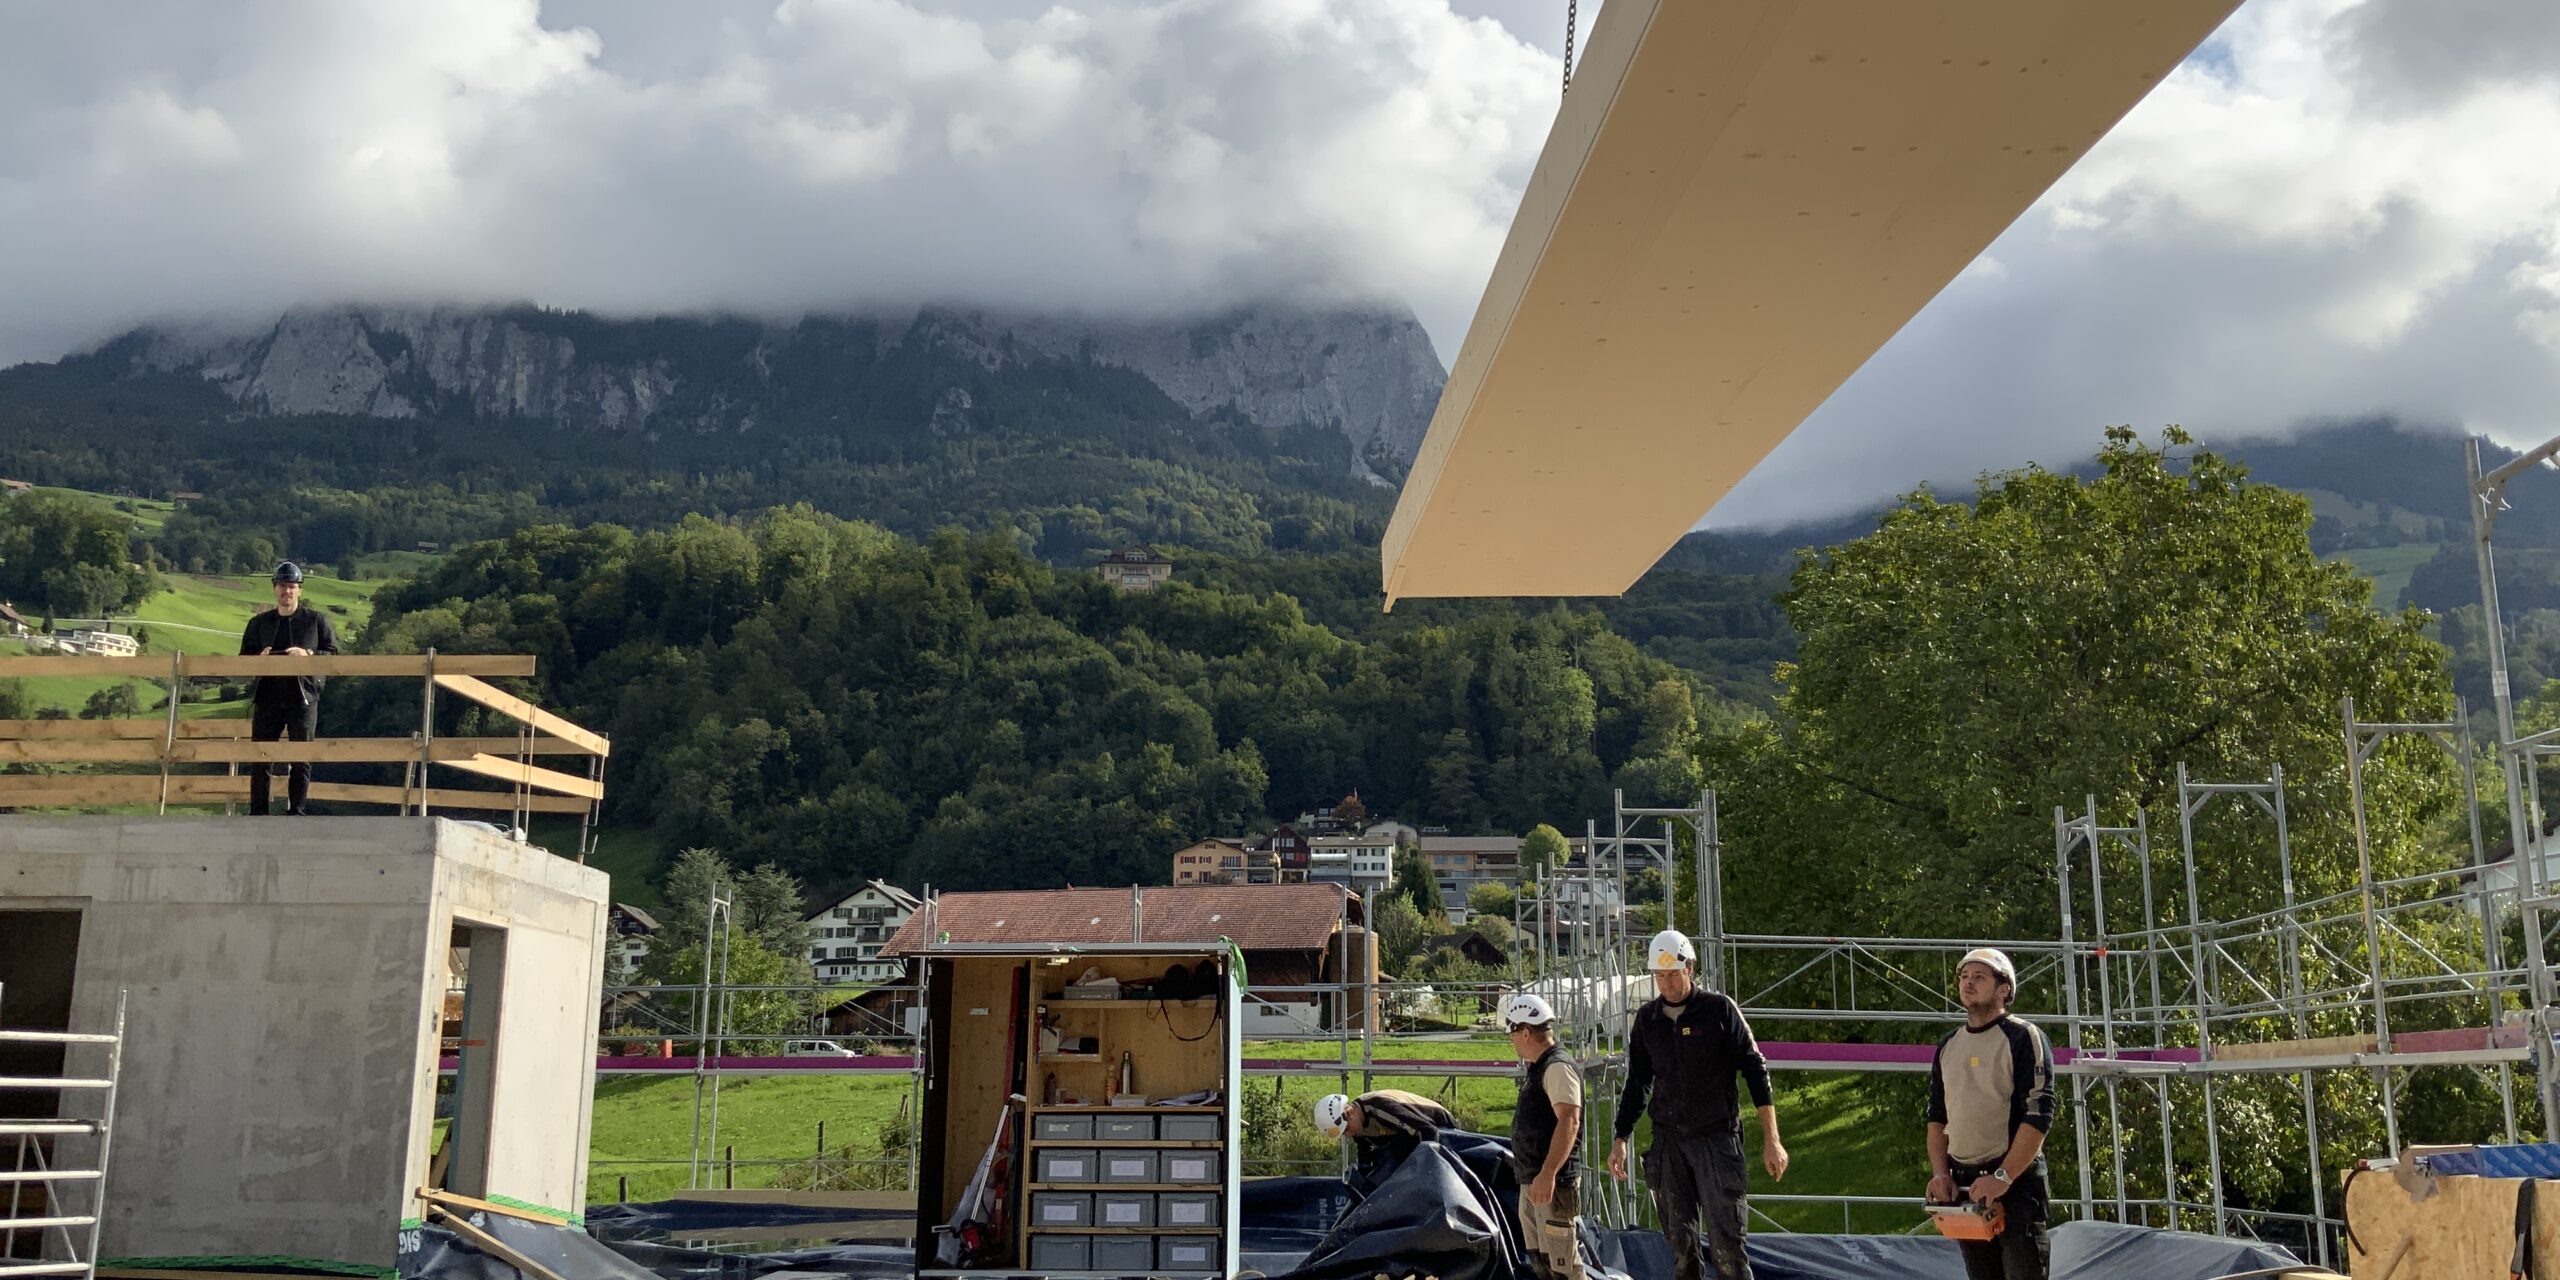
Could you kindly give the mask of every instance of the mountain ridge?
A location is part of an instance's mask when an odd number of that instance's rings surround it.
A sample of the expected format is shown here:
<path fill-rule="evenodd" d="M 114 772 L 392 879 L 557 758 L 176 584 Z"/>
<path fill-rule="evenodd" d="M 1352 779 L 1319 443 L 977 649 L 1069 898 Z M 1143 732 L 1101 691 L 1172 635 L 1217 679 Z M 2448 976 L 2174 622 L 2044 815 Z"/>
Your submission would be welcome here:
<path fill-rule="evenodd" d="M 676 316 L 617 319 L 537 308 L 346 306 L 290 310 L 263 328 L 142 327 L 110 340 L 93 353 L 126 371 L 189 374 L 214 385 L 248 414 L 331 415 L 390 420 L 510 419 L 614 433 L 751 433 L 769 425 L 776 400 L 823 398 L 825 384 L 847 364 L 876 360 L 889 347 L 924 341 L 965 353 L 991 370 L 1038 359 L 1084 360 L 1123 367 L 1146 378 L 1195 417 L 1237 414 L 1273 431 L 1323 426 L 1345 437 L 1351 473 L 1384 486 L 1398 482 L 1419 446 L 1446 375 L 1427 335 L 1409 311 L 1365 307 L 1326 311 L 1262 305 L 1186 320 L 1149 321 L 1004 313 L 930 305 L 905 316 L 809 316 L 787 322 Z M 936 407 L 935 417 L 956 428 L 969 409 L 964 390 Z"/>

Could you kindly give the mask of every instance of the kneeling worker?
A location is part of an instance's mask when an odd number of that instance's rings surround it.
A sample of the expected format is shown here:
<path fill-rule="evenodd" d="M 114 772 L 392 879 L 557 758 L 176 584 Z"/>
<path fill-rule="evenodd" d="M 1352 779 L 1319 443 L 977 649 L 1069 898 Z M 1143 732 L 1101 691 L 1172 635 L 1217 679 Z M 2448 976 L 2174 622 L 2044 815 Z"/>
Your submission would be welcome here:
<path fill-rule="evenodd" d="M 1526 1063 L 1510 1132 L 1515 1173 L 1521 1185 L 1519 1211 L 1525 1241 L 1547 1280 L 1582 1280 L 1585 1274 L 1578 1249 L 1581 1116 L 1583 1111 L 1583 1082 L 1578 1068 L 1558 1047 L 1553 1009 L 1541 997 L 1522 993 L 1506 999 L 1503 1015 L 1516 1055 Z"/>
<path fill-rule="evenodd" d="M 1313 1110 L 1317 1129 L 1326 1137 L 1354 1139 L 1357 1168 L 1373 1168 L 1386 1154 L 1407 1155 L 1419 1141 L 1436 1138 L 1441 1131 L 1457 1129 L 1456 1117 L 1445 1107 L 1426 1097 L 1401 1090 L 1381 1089 L 1353 1097 L 1337 1093 L 1318 1098 Z"/>

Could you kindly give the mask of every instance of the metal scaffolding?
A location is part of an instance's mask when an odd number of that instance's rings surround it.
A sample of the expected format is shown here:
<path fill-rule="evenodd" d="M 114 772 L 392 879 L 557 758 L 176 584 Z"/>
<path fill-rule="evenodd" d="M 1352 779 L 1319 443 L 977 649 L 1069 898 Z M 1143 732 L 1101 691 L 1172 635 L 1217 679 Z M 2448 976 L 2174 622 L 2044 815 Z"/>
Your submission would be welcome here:
<path fill-rule="evenodd" d="M 124 1042 L 127 993 L 119 989 L 111 1031 L 89 1033 L 39 1029 L 0 1029 L 0 1043 L 59 1046 L 65 1064 L 55 1073 L 0 1078 L 0 1092 L 53 1095 L 57 1103 L 25 1117 L 0 1119 L 0 1137 L 13 1138 L 11 1162 L 0 1170 L 0 1280 L 18 1277 L 95 1276 Z M 90 1074 L 76 1074 L 70 1064 L 74 1053 L 93 1053 L 98 1063 Z M 22 1256 L 21 1245 L 33 1245 L 33 1257 Z"/>

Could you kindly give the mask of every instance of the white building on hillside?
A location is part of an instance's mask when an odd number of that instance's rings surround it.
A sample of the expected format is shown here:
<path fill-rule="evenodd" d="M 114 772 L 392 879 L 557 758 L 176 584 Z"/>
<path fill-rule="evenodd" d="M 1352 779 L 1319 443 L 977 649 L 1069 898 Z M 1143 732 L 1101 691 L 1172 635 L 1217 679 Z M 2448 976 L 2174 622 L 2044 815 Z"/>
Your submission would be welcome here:
<path fill-rule="evenodd" d="M 899 961 L 878 959 L 881 946 L 922 906 L 920 900 L 902 889 L 875 879 L 841 901 L 810 916 L 811 944 L 809 957 L 818 981 L 832 983 L 881 982 L 897 979 L 904 969 Z"/>

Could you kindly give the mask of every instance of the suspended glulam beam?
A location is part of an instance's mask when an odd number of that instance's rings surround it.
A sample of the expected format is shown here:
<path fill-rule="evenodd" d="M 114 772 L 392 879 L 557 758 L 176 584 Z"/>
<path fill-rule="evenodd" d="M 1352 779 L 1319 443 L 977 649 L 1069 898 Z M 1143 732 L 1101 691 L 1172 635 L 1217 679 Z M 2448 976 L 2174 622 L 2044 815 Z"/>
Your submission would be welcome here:
<path fill-rule="evenodd" d="M 1622 592 L 2194 48 L 2234 9 L 2236 0 L 1610 0 L 1601 14 L 1454 367 L 1381 549 L 1386 597 L 1607 595 Z"/>

